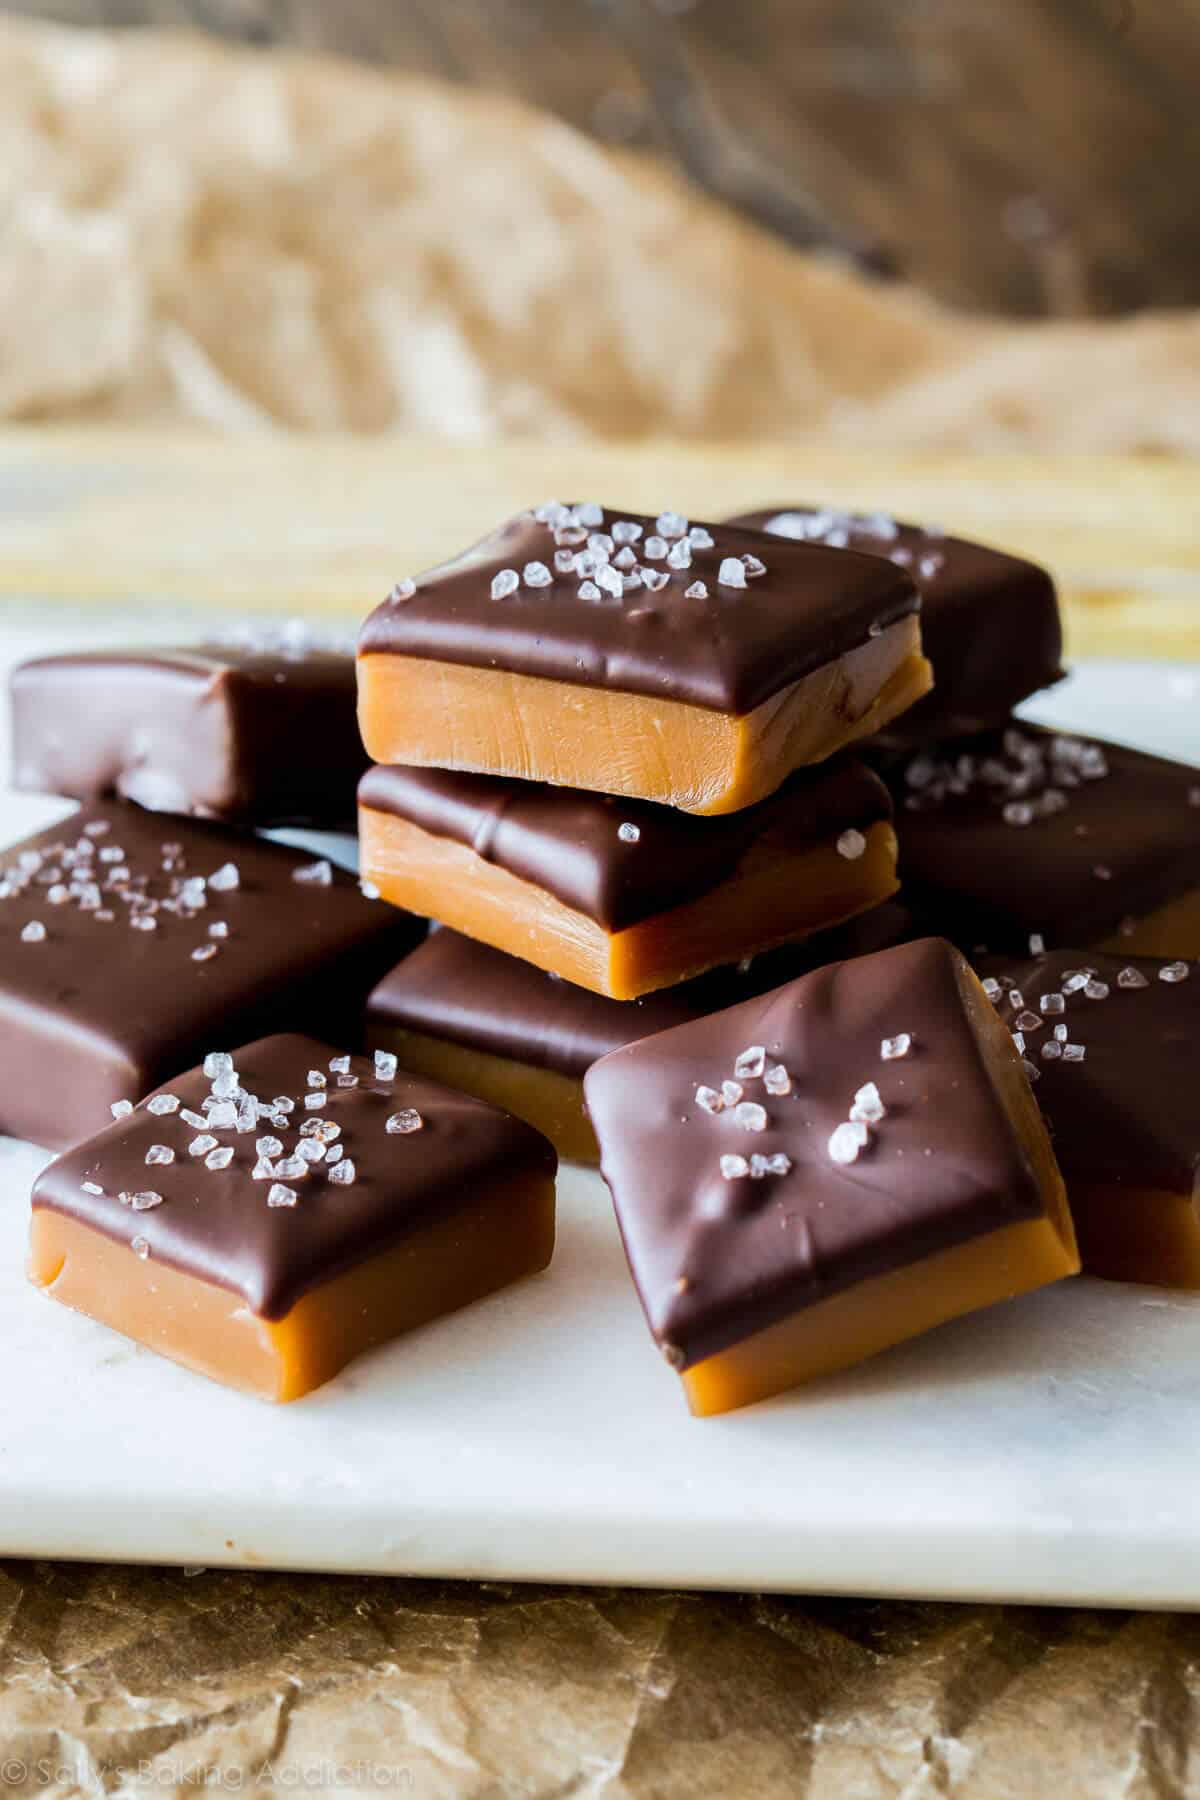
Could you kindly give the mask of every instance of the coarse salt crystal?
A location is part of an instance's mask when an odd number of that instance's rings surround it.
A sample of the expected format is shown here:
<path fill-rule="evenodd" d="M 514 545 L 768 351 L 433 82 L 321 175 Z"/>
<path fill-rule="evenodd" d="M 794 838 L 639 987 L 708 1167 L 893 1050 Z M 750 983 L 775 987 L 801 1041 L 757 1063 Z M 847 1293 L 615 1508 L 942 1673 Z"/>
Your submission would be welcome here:
<path fill-rule="evenodd" d="M 750 1159 L 750 1173 L 752 1178 L 760 1179 L 770 1175 L 787 1175 L 792 1167 L 791 1160 L 785 1153 L 776 1153 L 769 1155 L 754 1153 Z"/>
<path fill-rule="evenodd" d="M 332 1057 L 329 1061 L 328 1067 L 331 1073 L 338 1074 L 349 1072 L 351 1060 L 349 1054 Z"/>
<path fill-rule="evenodd" d="M 169 1165 L 175 1161 L 175 1152 L 173 1148 L 160 1144 L 152 1144 L 146 1152 L 145 1161 L 148 1166 Z"/>
<path fill-rule="evenodd" d="M 540 589 L 551 585 L 553 580 L 551 572 L 544 562 L 534 560 L 525 564 L 522 573 L 522 578 L 526 586 L 535 589 Z"/>
<path fill-rule="evenodd" d="M 736 589 L 744 589 L 747 585 L 746 568 L 739 557 L 727 557 L 721 561 L 718 571 L 718 581 L 720 585 Z"/>
<path fill-rule="evenodd" d="M 665 588 L 669 579 L 668 572 L 643 566 L 640 572 L 643 583 L 649 592 L 658 592 Z"/>
<path fill-rule="evenodd" d="M 189 1155 L 196 1157 L 203 1157 L 218 1146 L 218 1140 L 209 1133 L 202 1133 L 192 1140 L 188 1146 Z"/>
<path fill-rule="evenodd" d="M 1031 1084 L 1037 1081 L 1040 1077 L 1041 1072 L 1034 1064 L 1027 1059 L 1022 1059 L 1022 1068 L 1028 1080 Z"/>
<path fill-rule="evenodd" d="M 255 1149 L 260 1157 L 272 1158 L 281 1154 L 284 1146 L 281 1140 L 273 1135 L 266 1135 L 256 1140 Z"/>
<path fill-rule="evenodd" d="M 617 836 L 623 843 L 637 843 L 640 839 L 641 834 L 640 829 L 637 825 L 629 822 L 622 822 L 619 826 Z"/>
<path fill-rule="evenodd" d="M 1026 1048 L 1026 1043 L 1024 1033 L 1018 1030 L 1012 1033 L 1012 1039 L 1017 1051 L 1023 1054 Z"/>
<path fill-rule="evenodd" d="M 854 1124 L 849 1122 L 838 1125 L 828 1140 L 828 1154 L 835 1164 L 848 1165 L 856 1160 L 863 1145 L 862 1139 Z"/>
<path fill-rule="evenodd" d="M 767 1093 L 775 1097 L 786 1096 L 791 1092 L 791 1078 L 784 1064 L 777 1064 L 766 1069 L 763 1076 L 764 1088 Z"/>
<path fill-rule="evenodd" d="M 703 581 L 697 580 L 685 589 L 685 598 L 699 600 L 708 598 L 708 588 Z"/>
<path fill-rule="evenodd" d="M 601 590 L 592 580 L 585 580 L 580 585 L 577 591 L 577 598 L 584 600 L 598 600 L 601 596 Z"/>
<path fill-rule="evenodd" d="M 125 1117 L 132 1113 L 134 1104 L 127 1099 L 121 1099 L 111 1104 L 110 1111 L 114 1119 Z"/>
<path fill-rule="evenodd" d="M 407 1108 L 395 1113 L 387 1119 L 385 1129 L 388 1134 L 400 1134 L 407 1135 L 422 1129 L 424 1121 L 419 1113 L 415 1109 Z"/>
<path fill-rule="evenodd" d="M 762 1076 L 765 1066 L 765 1048 L 759 1044 L 745 1048 L 737 1057 L 734 1064 L 734 1076 L 743 1079 L 756 1079 Z"/>
<path fill-rule="evenodd" d="M 331 1166 L 328 1171 L 328 1177 L 330 1181 L 338 1185 L 351 1185 L 355 1181 L 356 1173 L 355 1163 L 349 1158 L 342 1155 L 340 1160 Z"/>
<path fill-rule="evenodd" d="M 520 576 L 514 568 L 504 568 L 493 577 L 490 588 L 490 596 L 493 601 L 503 600 L 517 591 L 520 585 Z"/>
<path fill-rule="evenodd" d="M 1062 1047 L 1062 1061 L 1067 1062 L 1082 1062 L 1085 1058 L 1086 1048 L 1083 1044 L 1067 1042 Z"/>
<path fill-rule="evenodd" d="M 691 567 L 692 559 L 692 548 L 688 538 L 681 538 L 671 546 L 667 559 L 669 566 L 677 570 L 685 570 Z"/>
<path fill-rule="evenodd" d="M 1093 978 L 1088 981 L 1083 990 L 1085 997 L 1090 1000 L 1095 1001 L 1106 999 L 1109 995 L 1110 989 L 1107 983 Z"/>
<path fill-rule="evenodd" d="M 327 1094 L 321 1091 L 307 1093 L 304 1097 L 304 1107 L 309 1110 L 317 1110 L 325 1107 L 327 1100 Z"/>
<path fill-rule="evenodd" d="M 389 593 L 389 600 L 393 603 L 402 602 L 412 598 L 416 592 L 415 582 L 410 578 L 405 578 L 395 584 Z"/>
<path fill-rule="evenodd" d="M 132 1238 L 130 1247 L 134 1254 L 141 1260 L 147 1260 L 150 1255 L 150 1246 L 148 1240 L 140 1234 Z"/>
<path fill-rule="evenodd" d="M 643 534 L 643 527 L 638 523 L 627 520 L 617 520 L 612 524 L 611 533 L 614 543 L 618 545 L 627 546 L 637 543 Z"/>
<path fill-rule="evenodd" d="M 1065 998 L 1062 992 L 1058 991 L 1041 995 L 1039 1002 L 1040 1011 L 1044 1014 L 1062 1014 L 1065 1010 Z"/>
<path fill-rule="evenodd" d="M 1062 1043 L 1054 1037 L 1042 1043 L 1040 1050 L 1040 1054 L 1043 1060 L 1055 1060 L 1062 1057 Z"/>
<path fill-rule="evenodd" d="M 46 927 L 39 921 L 34 920 L 27 923 L 23 928 L 20 934 L 21 941 L 28 944 L 44 942 L 47 936 Z"/>
<path fill-rule="evenodd" d="M 649 561 L 663 560 L 668 555 L 669 545 L 665 537 L 657 534 L 652 534 L 646 538 L 643 547 L 643 553 Z"/>
<path fill-rule="evenodd" d="M 362 895 L 369 900 L 378 900 L 381 896 L 381 891 L 377 884 L 368 878 L 360 878 L 357 884 Z"/>
<path fill-rule="evenodd" d="M 1017 1015 L 1014 1021 L 1015 1027 L 1022 1032 L 1033 1032 L 1042 1028 L 1044 1021 L 1039 1015 L 1028 1010 L 1024 1010 Z"/>
<path fill-rule="evenodd" d="M 265 1156 L 260 1156 L 252 1168 L 251 1175 L 253 1180 L 273 1180 L 277 1172 L 271 1160 Z"/>
<path fill-rule="evenodd" d="M 591 529 L 603 525 L 604 521 L 604 510 L 598 503 L 585 501 L 572 506 L 571 517 L 575 524 Z"/>
<path fill-rule="evenodd" d="M 866 838 L 859 830 L 852 828 L 841 833 L 836 842 L 837 853 L 846 860 L 857 860 L 864 854 L 866 847 Z"/>
<path fill-rule="evenodd" d="M 208 878 L 207 884 L 209 889 L 221 892 L 236 890 L 240 884 L 240 875 L 237 866 L 232 862 L 226 862 L 212 874 Z"/>
<path fill-rule="evenodd" d="M 272 1208 L 287 1207 L 293 1207 L 297 1204 L 298 1196 L 295 1190 L 276 1182 L 269 1189 L 267 1195 L 267 1205 Z"/>
<path fill-rule="evenodd" d="M 1176 984 L 1188 978 L 1189 972 L 1188 965 L 1182 961 L 1175 961 L 1159 969 L 1159 980 L 1169 984 Z"/>
<path fill-rule="evenodd" d="M 129 1203 L 133 1211 L 140 1212 L 151 1210 L 163 1204 L 164 1198 L 162 1194 L 152 1190 L 143 1190 L 130 1195 Z"/>
<path fill-rule="evenodd" d="M 1127 966 L 1118 973 L 1117 984 L 1120 988 L 1129 990 L 1145 988 L 1149 985 L 1147 977 L 1139 970 L 1131 966 Z"/>
<path fill-rule="evenodd" d="M 308 1087 L 315 1089 L 323 1089 L 327 1087 L 327 1079 L 324 1073 L 316 1069 L 308 1071 L 306 1079 Z"/>
<path fill-rule="evenodd" d="M 734 1180 L 748 1176 L 750 1172 L 750 1165 L 746 1158 L 738 1154 L 723 1154 L 719 1160 L 720 1172 L 725 1180 Z"/>
<path fill-rule="evenodd" d="M 879 1123 L 886 1115 L 886 1108 L 883 1103 L 877 1086 L 874 1082 L 867 1082 L 856 1092 L 850 1114 L 850 1120 L 870 1124 Z"/>
<path fill-rule="evenodd" d="M 687 518 L 675 511 L 663 511 L 656 519 L 656 531 L 662 537 L 668 539 L 677 539 L 685 536 L 690 528 Z"/>
<path fill-rule="evenodd" d="M 994 1003 L 1001 997 L 1002 989 L 1000 983 L 993 978 L 989 977 L 983 980 L 981 984 L 986 997 Z"/>
<path fill-rule="evenodd" d="M 374 1064 L 375 1074 L 378 1079 L 387 1081 L 395 1077 L 398 1065 L 398 1059 L 395 1054 L 377 1049 L 374 1053 Z"/>
<path fill-rule="evenodd" d="M 744 1090 L 741 1084 L 735 1080 L 725 1079 L 721 1085 L 722 1099 L 727 1106 L 733 1106 L 744 1097 Z"/>
<path fill-rule="evenodd" d="M 744 553 L 741 558 L 746 574 L 750 578 L 757 578 L 767 573 L 767 566 L 755 555 L 748 553 Z"/>
<path fill-rule="evenodd" d="M 710 1086 L 702 1085 L 696 1088 L 695 1097 L 696 1103 L 705 1111 L 711 1114 L 716 1114 L 723 1110 L 725 1103 L 721 1094 Z"/>
<path fill-rule="evenodd" d="M 1037 956 L 1044 954 L 1045 944 L 1043 935 L 1038 933 L 1031 933 L 1028 940 L 1030 955 Z"/>
<path fill-rule="evenodd" d="M 195 947 L 191 952 L 191 960 L 201 963 L 207 962 L 218 955 L 218 946 L 215 942 Z"/>
<path fill-rule="evenodd" d="M 1032 823 L 1035 815 L 1033 809 L 1028 803 L 1021 801 L 1013 801 L 1004 805 L 1001 816 L 1006 824 L 1018 827 L 1027 826 Z"/>
<path fill-rule="evenodd" d="M 899 1033 L 894 1037 L 882 1039 L 880 1051 L 882 1060 L 893 1060 L 907 1056 L 911 1051 L 913 1039 L 910 1033 Z"/>
<path fill-rule="evenodd" d="M 207 1128 L 207 1118 L 189 1108 L 182 1108 L 179 1115 L 181 1122 L 185 1123 L 194 1129 L 201 1130 Z"/>
<path fill-rule="evenodd" d="M 767 1114 L 762 1105 L 755 1102 L 743 1101 L 735 1106 L 734 1115 L 735 1123 L 744 1130 L 758 1132 L 765 1131 L 767 1124 Z"/>
<path fill-rule="evenodd" d="M 1056 1025 L 1053 1030 L 1053 1038 L 1060 1043 L 1067 1041 L 1068 1035 L 1068 1027 L 1065 1022 Z"/>
<path fill-rule="evenodd" d="M 333 877 L 332 867 L 327 859 L 318 859 L 312 863 L 294 868 L 292 872 L 292 878 L 296 883 L 319 886 L 331 886 Z"/>
<path fill-rule="evenodd" d="M 209 1126 L 218 1129 L 235 1128 L 237 1121 L 237 1107 L 231 1099 L 217 1102 L 209 1107 L 207 1122 Z"/>
<path fill-rule="evenodd" d="M 207 1168 L 214 1171 L 226 1168 L 233 1160 L 235 1152 L 231 1146 L 220 1146 L 211 1150 L 205 1157 L 205 1164 Z"/>

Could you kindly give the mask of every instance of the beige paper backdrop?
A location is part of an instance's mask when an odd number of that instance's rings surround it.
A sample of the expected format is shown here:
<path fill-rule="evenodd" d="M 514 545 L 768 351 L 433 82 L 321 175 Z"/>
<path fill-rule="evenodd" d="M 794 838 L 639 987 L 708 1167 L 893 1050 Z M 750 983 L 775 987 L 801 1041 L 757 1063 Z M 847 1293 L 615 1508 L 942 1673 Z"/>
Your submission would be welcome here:
<path fill-rule="evenodd" d="M 953 316 L 908 288 L 873 285 L 835 263 L 788 249 L 639 155 L 602 148 L 562 123 L 513 101 L 320 60 L 231 51 L 188 37 L 89 34 L 0 20 L 0 418 L 192 419 L 217 428 L 398 430 L 470 441 L 508 435 L 568 441 L 643 435 L 758 440 L 822 433 L 839 443 L 990 448 L 1005 446 L 1195 453 L 1200 447 L 1200 317 L 1190 312 L 1105 323 L 1006 325 Z"/>

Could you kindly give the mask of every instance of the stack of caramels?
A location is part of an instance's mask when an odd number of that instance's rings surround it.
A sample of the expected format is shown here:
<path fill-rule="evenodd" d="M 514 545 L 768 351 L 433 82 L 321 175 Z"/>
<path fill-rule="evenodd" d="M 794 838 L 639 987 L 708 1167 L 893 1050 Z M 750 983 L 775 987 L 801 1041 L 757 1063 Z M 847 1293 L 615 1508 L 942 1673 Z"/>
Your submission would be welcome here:
<path fill-rule="evenodd" d="M 845 747 L 879 732 L 929 689 L 931 672 L 921 650 L 917 591 L 907 573 L 884 561 L 776 539 L 740 528 L 553 502 L 518 517 L 455 562 L 398 589 L 368 620 L 359 643 L 360 724 L 373 767 L 359 787 L 362 870 L 387 900 L 430 916 L 457 934 L 433 937 L 422 957 L 375 992 L 371 1020 L 409 1064 L 489 1095 L 548 1130 L 570 1155 L 589 1153 L 579 1080 L 597 1051 L 784 979 L 796 963 L 744 964 L 877 909 L 897 888 L 892 806 L 884 783 Z M 720 967 L 720 984 L 694 989 L 695 978 Z"/>

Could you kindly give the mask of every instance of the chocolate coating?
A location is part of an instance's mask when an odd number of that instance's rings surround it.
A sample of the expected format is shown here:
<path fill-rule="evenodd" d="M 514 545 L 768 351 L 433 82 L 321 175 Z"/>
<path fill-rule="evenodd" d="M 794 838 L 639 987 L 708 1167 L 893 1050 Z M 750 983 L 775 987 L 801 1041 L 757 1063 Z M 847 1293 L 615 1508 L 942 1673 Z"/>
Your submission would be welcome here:
<path fill-rule="evenodd" d="M 144 1103 L 50 1165 L 34 1185 L 33 1206 L 58 1211 L 126 1245 L 139 1235 L 149 1244 L 149 1258 L 241 1295 L 256 1316 L 279 1320 L 306 1293 L 474 1202 L 480 1183 L 520 1175 L 554 1175 L 556 1154 L 539 1132 L 482 1102 L 404 1073 L 381 1081 L 368 1058 L 351 1058 L 358 1086 L 340 1089 L 330 1072 L 326 1107 L 317 1114 L 304 1111 L 307 1071 L 328 1071 L 332 1047 L 306 1036 L 276 1034 L 234 1052 L 241 1087 L 266 1100 L 285 1095 L 298 1101 L 290 1128 L 268 1121 L 247 1132 L 212 1127 L 209 1134 L 236 1151 L 227 1169 L 211 1169 L 187 1151 L 198 1130 L 175 1113 L 156 1117 Z M 298 1193 L 294 1207 L 268 1207 L 269 1179 L 253 1180 L 258 1136 L 275 1135 L 293 1155 L 300 1122 L 315 1118 L 337 1124 L 357 1177 L 350 1186 L 332 1183 L 323 1164 L 288 1184 Z M 212 1083 L 194 1068 L 162 1088 L 198 1114 Z M 423 1126 L 407 1135 L 387 1134 L 387 1117 L 409 1107 L 419 1112 Z M 142 1212 L 120 1202 L 119 1193 L 161 1193 L 164 1203 Z M 146 1166 L 146 1152 L 155 1143 L 176 1150 L 170 1166 Z M 84 1180 L 104 1189 L 99 1196 L 83 1191 Z"/>
<path fill-rule="evenodd" d="M 177 649 L 118 649 L 74 653 L 29 661 L 12 672 L 14 786 L 87 801 L 115 794 L 151 809 L 256 826 L 308 825 L 336 829 L 353 824 L 355 784 L 367 764 L 357 730 L 355 665 L 351 656 L 314 648 L 294 651 L 204 645 Z"/>
<path fill-rule="evenodd" d="M 885 731 L 889 739 L 906 742 L 973 732 L 1002 723 L 1020 700 L 1062 679 L 1062 633 L 1054 581 L 1040 565 L 979 543 L 893 520 L 887 515 L 842 514 L 805 505 L 739 514 L 729 522 L 753 529 L 838 546 L 888 559 L 911 575 L 921 595 L 922 645 L 934 671 L 935 688 Z"/>
<path fill-rule="evenodd" d="M 848 827 L 864 827 L 891 817 L 891 800 L 883 783 L 861 763 L 846 757 L 793 776 L 769 798 L 739 812 L 706 819 L 658 804 L 496 776 L 394 766 L 373 766 L 359 786 L 361 805 L 404 818 L 429 833 L 464 844 L 484 860 L 540 888 L 614 932 L 708 892 L 729 878 L 752 845 L 768 836 L 782 848 L 797 850 L 827 841 Z M 639 834 L 633 842 L 621 839 L 620 827 L 631 824 Z"/>
<path fill-rule="evenodd" d="M 381 653 L 423 658 L 665 698 L 724 713 L 743 715 L 800 678 L 862 644 L 874 628 L 884 627 L 917 610 L 918 595 L 908 576 L 894 565 L 728 526 L 708 526 L 716 547 L 694 550 L 690 568 L 676 571 L 662 558 L 647 564 L 671 577 L 659 592 L 641 586 L 619 598 L 579 599 L 580 576 L 554 572 L 555 531 L 528 512 L 518 515 L 463 555 L 421 577 L 411 598 L 388 600 L 369 617 L 360 635 L 359 654 Z M 506 568 L 522 573 L 528 563 L 543 563 L 554 575 L 548 586 L 521 588 L 503 601 L 490 599 L 491 580 Z M 720 585 L 717 574 L 723 558 L 756 555 L 767 569 L 740 589 Z M 599 532 L 624 519 L 642 528 L 642 538 L 633 547 L 638 563 L 646 564 L 644 541 L 656 531 L 653 517 L 607 510 Z M 698 580 L 707 584 L 707 599 L 687 599 L 685 590 Z"/>
<path fill-rule="evenodd" d="M 57 1149 L 85 1138 L 108 1121 L 111 1102 L 138 1097 L 193 1062 L 217 1040 L 243 1039 L 275 1026 L 313 1025 L 341 1036 L 359 1024 L 365 994 L 424 930 L 410 915 L 362 897 L 352 876 L 334 869 L 328 886 L 294 881 L 293 872 L 313 865 L 308 857 L 268 841 L 114 802 L 94 804 L 0 856 L 0 1131 Z M 237 888 L 205 887 L 202 907 L 190 912 L 173 891 L 190 878 L 210 877 L 229 862 L 239 871 Z M 154 928 L 136 929 L 130 920 L 146 911 Z M 22 941 L 30 924 L 44 929 L 41 941 Z M 105 852 L 120 849 L 123 861 L 102 860 Z M 209 935 L 213 924 L 228 928 L 224 938 Z M 158 905 L 153 915 L 137 896 Z"/>
<path fill-rule="evenodd" d="M 915 936 L 914 922 L 902 906 L 888 902 L 833 930 L 631 1001 L 613 1000 L 548 974 L 533 965 L 444 928 L 437 929 L 379 983 L 367 1002 L 368 1031 L 376 1024 L 420 1033 L 580 1080 L 594 1061 L 623 1045 L 737 1003 L 824 964 L 873 951 Z"/>
<path fill-rule="evenodd" d="M 962 959 L 944 940 L 927 939 L 820 969 L 757 999 L 615 1051 L 588 1071 L 584 1088 L 631 1268 L 653 1334 L 676 1367 L 686 1368 L 850 1286 L 1015 1222 L 1040 1216 L 1043 1208 L 1037 1175 L 1016 1127 L 1002 1105 L 959 990 Z M 768 1065 L 782 1061 L 791 1078 L 792 1092 L 772 1098 L 761 1080 L 744 1079 L 745 1099 L 765 1106 L 769 1124 L 762 1132 L 741 1129 L 729 1110 L 712 1115 L 696 1104 L 696 1090 L 732 1078 L 738 1055 L 756 1044 L 766 1047 Z M 855 1162 L 839 1166 L 829 1157 L 829 1138 L 867 1082 L 875 1082 L 888 1112 Z M 719 1171 L 722 1154 L 790 1157 L 788 1174 L 728 1180 Z M 882 1061 L 881 1042 L 904 1032 L 914 1039 L 908 1056 Z"/>
<path fill-rule="evenodd" d="M 1200 782 L 1196 769 L 1109 743 L 1075 738 L 1020 723 L 1007 734 L 989 733 L 904 760 L 886 773 L 893 789 L 905 900 L 932 930 L 939 930 L 968 950 L 1026 950 L 1030 933 L 1040 933 L 1048 944 L 1086 944 L 1107 937 L 1126 916 L 1141 917 L 1200 884 L 1200 808 L 1191 802 Z M 1092 766 L 1108 772 L 1090 776 L 1073 771 L 1071 760 L 1089 756 L 1087 745 L 1095 747 Z M 1004 810 L 1013 806 L 1033 811 L 1029 823 L 1007 823 Z"/>
<path fill-rule="evenodd" d="M 1081 991 L 1063 995 L 1064 1011 L 1045 1013 L 1042 1028 L 1025 1030 L 1027 1056 L 1039 1073 L 1032 1090 L 1045 1116 L 1068 1188 L 1073 1180 L 1174 1193 L 1200 1203 L 1200 1113 L 1196 1101 L 1197 1074 L 1200 1069 L 1200 967 L 1191 964 L 1189 978 L 1173 983 L 1159 979 L 1163 960 L 1063 951 L 1021 960 L 985 959 L 978 972 L 1002 980 L 1004 991 L 996 1010 L 1012 1030 L 1018 1015 L 1041 1012 L 1042 995 L 1061 993 L 1064 976 L 1090 968 L 1108 996 L 1094 1000 Z M 1068 1041 L 1085 1047 L 1083 1062 L 1044 1059 L 1040 1051 L 1059 1023 L 1067 1027 Z M 1130 968 L 1144 977 L 1145 987 L 1124 988 L 1117 977 Z M 1009 996 L 1015 987 L 1022 1003 L 1014 1006 Z"/>

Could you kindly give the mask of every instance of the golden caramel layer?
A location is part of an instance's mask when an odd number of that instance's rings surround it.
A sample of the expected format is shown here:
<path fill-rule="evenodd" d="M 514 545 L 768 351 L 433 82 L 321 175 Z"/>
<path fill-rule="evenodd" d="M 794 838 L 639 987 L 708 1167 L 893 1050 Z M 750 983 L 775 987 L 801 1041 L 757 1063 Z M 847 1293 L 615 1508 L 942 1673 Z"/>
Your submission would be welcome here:
<path fill-rule="evenodd" d="M 1200 1224 L 1193 1201 L 1184 1195 L 1124 1185 L 1081 1182 L 1071 1184 L 1070 1196 L 1084 1272 L 1105 1279 L 1200 1290 Z"/>
<path fill-rule="evenodd" d="M 511 1058 L 415 1032 L 372 1023 L 371 1043 L 396 1054 L 404 1070 L 421 1074 L 490 1103 L 534 1126 L 553 1143 L 563 1160 L 598 1165 L 599 1151 L 594 1132 L 584 1110 L 582 1081 L 555 1071 L 538 1068 Z"/>
<path fill-rule="evenodd" d="M 1140 919 L 1132 921 L 1132 929 L 1120 931 L 1094 947 L 1114 955 L 1141 955 L 1161 958 L 1194 960 L 1200 957 L 1200 889 L 1194 889 Z"/>
<path fill-rule="evenodd" d="M 327 1381 L 362 1352 L 462 1307 L 548 1265 L 554 1245 L 554 1181 L 526 1177 L 497 1186 L 483 1201 L 416 1234 L 393 1249 L 309 1292 L 279 1321 L 255 1316 L 240 1296 L 167 1265 L 139 1259 L 127 1246 L 49 1208 L 37 1208 L 31 1218 L 29 1279 L 54 1298 L 199 1373 L 263 1399 L 282 1402 L 296 1399 Z"/>
<path fill-rule="evenodd" d="M 409 821 L 364 807 L 360 809 L 360 855 L 362 870 L 390 903 L 428 917 L 600 994 L 626 1000 L 841 922 L 878 904 L 896 891 L 896 838 L 890 825 L 881 821 L 865 831 L 866 851 L 851 862 L 830 845 L 795 852 L 760 839 L 725 883 L 697 899 L 614 933 L 531 883 L 484 860 L 455 840 L 434 836 Z"/>
<path fill-rule="evenodd" d="M 795 768 L 824 760 L 839 749 L 879 730 L 932 688 L 932 671 L 921 653 L 919 622 L 915 615 L 899 621 L 847 655 L 792 684 L 743 717 L 718 713 L 679 701 L 378 652 L 359 657 L 359 719 L 366 751 L 376 763 L 475 771 L 642 798 L 703 815 L 737 811 L 769 795 Z"/>
<path fill-rule="evenodd" d="M 852 1365 L 949 1320 L 1078 1272 L 1080 1261 L 1063 1184 L 1045 1126 L 1004 1027 L 973 974 L 964 968 L 959 977 L 964 1001 L 1000 1099 L 1020 1133 L 1042 1191 L 1044 1216 L 1009 1225 L 836 1293 L 683 1372 L 682 1380 L 689 1405 L 700 1416 L 728 1411 Z"/>

